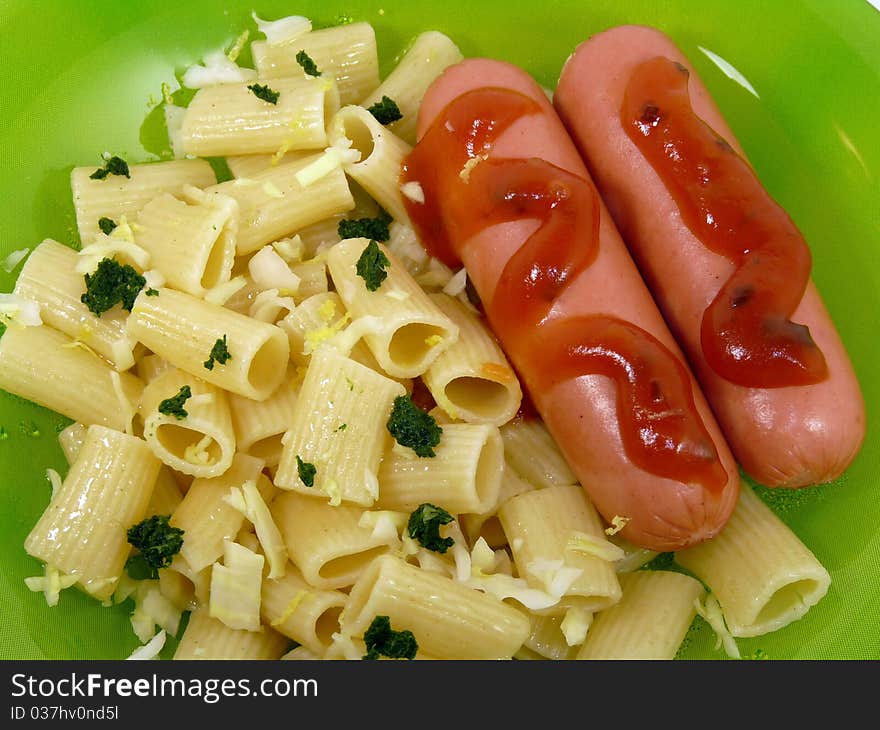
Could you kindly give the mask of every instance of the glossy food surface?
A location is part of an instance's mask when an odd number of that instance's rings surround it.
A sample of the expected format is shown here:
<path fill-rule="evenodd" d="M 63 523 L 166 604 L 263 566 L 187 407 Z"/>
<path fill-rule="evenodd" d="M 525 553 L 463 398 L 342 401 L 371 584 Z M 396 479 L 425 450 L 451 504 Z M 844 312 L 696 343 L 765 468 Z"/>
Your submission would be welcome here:
<path fill-rule="evenodd" d="M 831 591 L 805 618 L 771 635 L 738 642 L 744 657 L 760 652 L 770 658 L 880 658 L 880 501 L 877 497 L 880 445 L 875 416 L 880 396 L 875 370 L 880 351 L 874 325 L 880 304 L 880 147 L 875 143 L 880 106 L 880 14 L 861 0 L 702 1 L 696 14 L 691 0 L 558 0 L 538 6 L 523 2 L 388 3 L 364 0 L 284 2 L 280 0 L 169 3 L 165 0 L 120 3 L 113 0 L 4 0 L 0 5 L 1 54 L 4 77 L 0 123 L 0 200 L 0 246 L 3 256 L 49 237 L 70 243 L 77 236 L 68 175 L 75 165 L 98 164 L 104 150 L 136 162 L 170 157 L 161 114 L 161 86 L 211 50 L 230 46 L 245 28 L 257 39 L 251 9 L 268 19 L 296 12 L 330 25 L 342 14 L 374 23 L 385 74 L 415 34 L 433 28 L 451 35 L 466 56 L 486 55 L 519 64 L 551 89 L 570 50 L 591 34 L 621 23 L 653 24 L 670 35 L 696 65 L 771 195 L 785 208 L 808 240 L 813 258 L 813 276 L 854 363 L 868 406 L 868 436 L 863 450 L 847 473 L 834 484 L 796 492 L 760 492 L 832 573 Z M 39 564 L 24 553 L 23 541 L 49 499 L 45 468 L 65 469 L 55 436 L 66 420 L 6 394 L 0 394 L 0 496 L 3 505 L 0 536 L 0 655 L 4 658 L 123 658 L 137 646 L 125 605 L 106 610 L 79 592 L 65 591 L 55 609 L 24 587 L 24 577 L 39 574 Z M 681 656 L 721 658 L 708 627 L 698 619 L 686 640 Z M 0 290 L 11 291 L 17 271 L 0 273 Z"/>

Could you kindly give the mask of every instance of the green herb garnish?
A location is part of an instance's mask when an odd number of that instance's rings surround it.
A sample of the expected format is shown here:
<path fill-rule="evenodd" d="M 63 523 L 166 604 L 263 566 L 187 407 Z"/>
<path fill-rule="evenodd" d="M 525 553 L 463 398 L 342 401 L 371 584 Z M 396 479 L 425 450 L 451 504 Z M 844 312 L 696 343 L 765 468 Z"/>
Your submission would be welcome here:
<path fill-rule="evenodd" d="M 375 660 L 381 656 L 385 656 L 394 659 L 402 659 L 413 660 L 418 650 L 418 644 L 412 632 L 408 630 L 396 631 L 391 628 L 389 615 L 375 617 L 364 634 L 364 641 L 368 652 L 362 659 Z"/>
<path fill-rule="evenodd" d="M 135 299 L 146 283 L 146 279 L 129 265 L 122 265 L 114 259 L 106 258 L 100 261 L 96 270 L 93 274 L 85 274 L 86 291 L 81 297 L 81 302 L 86 304 L 89 310 L 98 316 L 107 311 L 120 302 L 124 310 L 131 311 Z"/>
<path fill-rule="evenodd" d="M 98 222 L 98 225 L 100 229 L 104 234 L 108 235 L 116 228 L 118 224 L 110 218 L 106 217 L 101 217 Z"/>
<path fill-rule="evenodd" d="M 367 109 L 381 125 L 386 125 L 404 118 L 396 102 L 387 96 L 383 95 L 382 99 L 369 107 Z"/>
<path fill-rule="evenodd" d="M 175 416 L 178 420 L 182 420 L 188 416 L 188 412 L 183 408 L 184 404 L 192 395 L 190 386 L 186 385 L 181 387 L 177 394 L 160 402 L 157 410 L 164 415 Z"/>
<path fill-rule="evenodd" d="M 310 487 L 314 487 L 314 482 L 317 470 L 314 464 L 302 460 L 298 454 L 296 458 L 298 476 L 305 486 Z"/>
<path fill-rule="evenodd" d="M 300 50 L 296 55 L 296 61 L 303 69 L 306 74 L 312 76 L 320 76 L 321 72 L 317 67 L 313 59 L 307 54 L 305 50 Z"/>
<path fill-rule="evenodd" d="M 410 396 L 404 395 L 395 398 L 391 414 L 386 425 L 388 430 L 399 444 L 413 449 L 419 457 L 435 457 L 433 447 L 439 444 L 442 433 L 442 429 L 431 415 L 414 404 Z"/>
<path fill-rule="evenodd" d="M 281 92 L 273 90 L 266 85 L 256 84 L 256 83 L 246 87 L 256 96 L 260 99 L 269 103 L 276 105 Z"/>
<path fill-rule="evenodd" d="M 344 219 L 339 221 L 337 228 L 338 235 L 343 239 L 358 238 L 367 238 L 379 242 L 387 241 L 390 237 L 390 232 L 387 219 L 381 218 L 362 218 L 354 220 Z"/>
<path fill-rule="evenodd" d="M 140 552 L 128 558 L 125 567 L 130 576 L 135 579 L 158 578 L 158 570 L 170 566 L 173 557 L 182 549 L 184 530 L 169 525 L 169 515 L 154 515 L 136 524 L 127 530 L 127 541 Z"/>
<path fill-rule="evenodd" d="M 366 288 L 370 291 L 376 291 L 387 277 L 386 267 L 390 266 L 390 262 L 375 240 L 371 240 L 360 256 L 356 264 L 356 272 L 365 282 Z"/>
<path fill-rule="evenodd" d="M 224 334 L 223 338 L 218 338 L 215 342 L 213 346 L 208 359 L 203 364 L 206 369 L 213 370 L 215 361 L 222 365 L 232 358 L 227 348 L 227 336 Z"/>
<path fill-rule="evenodd" d="M 130 171 L 127 162 L 118 156 L 113 156 L 106 160 L 104 167 L 97 170 L 89 176 L 91 179 L 102 180 L 111 175 L 124 176 L 130 179 Z"/>
<path fill-rule="evenodd" d="M 440 526 L 452 522 L 454 518 L 448 511 L 429 503 L 423 503 L 410 514 L 407 527 L 409 536 L 418 541 L 424 548 L 443 554 L 455 543 L 452 537 L 441 538 L 439 531 Z"/>

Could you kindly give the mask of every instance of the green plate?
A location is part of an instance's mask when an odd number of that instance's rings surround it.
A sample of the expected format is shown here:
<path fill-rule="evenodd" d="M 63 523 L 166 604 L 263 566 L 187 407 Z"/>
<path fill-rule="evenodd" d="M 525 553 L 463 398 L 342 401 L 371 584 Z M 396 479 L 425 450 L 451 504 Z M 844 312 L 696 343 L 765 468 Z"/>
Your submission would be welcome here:
<path fill-rule="evenodd" d="M 245 29 L 255 30 L 250 10 L 272 19 L 296 12 L 328 26 L 344 15 L 374 23 L 385 73 L 415 33 L 434 28 L 449 34 L 467 55 L 485 55 L 518 63 L 551 88 L 569 51 L 589 35 L 618 23 L 652 23 L 671 35 L 696 65 L 772 194 L 790 212 L 810 242 L 814 256 L 814 278 L 854 360 L 869 407 L 869 432 L 862 454 L 837 484 L 793 492 L 761 492 L 829 570 L 834 581 L 828 594 L 805 618 L 771 635 L 738 642 L 744 656 L 761 655 L 774 659 L 880 658 L 880 482 L 880 448 L 875 417 L 880 391 L 872 376 L 879 352 L 875 330 L 880 303 L 880 153 L 876 135 L 880 109 L 880 15 L 863 0 L 700 0 L 595 0 L 395 2 L 289 0 L 188 0 L 172 4 L 164 0 L 0 0 L 0 68 L 4 69 L 0 123 L 0 256 L 51 237 L 70 242 L 77 240 L 68 177 L 73 165 L 95 164 L 106 149 L 131 161 L 148 161 L 166 154 L 157 107 L 161 86 L 207 52 L 230 44 Z M 49 499 L 45 468 L 65 469 L 55 436 L 67 419 L 0 392 L 0 658 L 124 658 L 137 644 L 128 621 L 129 604 L 107 609 L 76 591 L 65 591 L 55 609 L 24 587 L 24 577 L 40 573 L 39 563 L 24 554 L 22 542 Z M 708 627 L 698 618 L 681 652 L 686 658 L 721 658 Z M 722 56 L 749 80 L 757 96 L 725 75 L 700 48 Z M 0 291 L 11 291 L 16 275 L 0 272 Z"/>

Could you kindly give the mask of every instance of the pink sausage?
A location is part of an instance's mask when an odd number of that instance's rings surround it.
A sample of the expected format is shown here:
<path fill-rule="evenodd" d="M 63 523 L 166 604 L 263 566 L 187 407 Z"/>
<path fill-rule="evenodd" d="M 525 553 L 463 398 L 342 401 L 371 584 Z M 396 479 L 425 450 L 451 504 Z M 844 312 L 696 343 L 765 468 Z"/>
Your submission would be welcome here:
<path fill-rule="evenodd" d="M 812 281 L 791 319 L 808 326 L 813 338 L 825 356 L 830 376 L 819 384 L 762 389 L 733 384 L 716 374 L 705 361 L 699 337 L 702 314 L 734 269 L 730 260 L 707 249 L 682 222 L 676 203 L 652 167 L 627 135 L 620 120 L 624 92 L 634 67 L 659 55 L 680 63 L 690 70 L 689 87 L 693 111 L 745 158 L 745 154 L 691 65 L 669 38 L 655 29 L 639 26 L 622 26 L 600 33 L 580 45 L 564 66 L 553 102 L 598 183 L 599 189 L 659 306 L 686 353 L 736 458 L 747 473 L 766 486 L 799 487 L 833 480 L 842 474 L 858 453 L 865 436 L 865 406 L 857 379 L 844 347 Z"/>
<path fill-rule="evenodd" d="M 583 376 L 555 385 L 548 391 L 531 393 L 537 409 L 596 508 L 609 523 L 616 516 L 630 518 L 621 535 L 639 545 L 662 551 L 679 549 L 713 537 L 720 530 L 734 508 L 739 488 L 739 472 L 703 395 L 690 374 L 696 406 L 715 445 L 728 478 L 723 488 L 714 494 L 701 484 L 683 483 L 651 474 L 635 466 L 624 451 L 615 409 L 616 393 L 613 381 L 602 375 Z M 447 104 L 465 92 L 485 87 L 501 87 L 522 93 L 540 104 L 542 112 L 522 117 L 501 134 L 490 150 L 490 158 L 540 158 L 589 180 L 589 174 L 544 92 L 531 77 L 515 66 L 487 59 L 470 59 L 451 67 L 431 86 L 423 102 L 419 118 L 419 139 Z M 553 308 L 550 317 L 571 317 L 594 314 L 608 314 L 628 321 L 651 333 L 684 362 L 682 355 L 632 261 L 605 206 L 600 211 L 599 254 L 593 263 L 573 280 Z M 506 262 L 535 228 L 535 220 L 524 220 L 491 226 L 456 247 L 481 298 L 489 302 Z"/>

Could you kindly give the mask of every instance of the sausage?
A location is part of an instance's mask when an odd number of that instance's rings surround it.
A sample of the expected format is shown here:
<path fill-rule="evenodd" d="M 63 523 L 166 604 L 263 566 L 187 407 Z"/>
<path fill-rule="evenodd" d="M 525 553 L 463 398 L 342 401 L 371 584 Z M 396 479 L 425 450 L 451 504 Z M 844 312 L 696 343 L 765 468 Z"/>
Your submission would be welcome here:
<path fill-rule="evenodd" d="M 718 426 L 681 353 L 635 267 L 576 150 L 542 89 L 524 71 L 507 63 L 486 59 L 469 59 L 447 69 L 429 88 L 419 112 L 418 143 L 405 163 L 402 180 L 421 184 L 425 202 L 406 202 L 423 243 L 443 227 L 484 305 L 498 301 L 494 296 L 510 284 L 508 273 L 542 227 L 528 200 L 519 200 L 525 213 L 494 219 L 496 209 L 503 206 L 483 189 L 508 170 L 513 177 L 536 163 L 551 174 L 550 188 L 555 190 L 556 178 L 570 180 L 569 196 L 591 195 L 593 239 L 597 244 L 590 255 L 589 240 L 573 240 L 572 256 L 589 262 L 567 278 L 545 313 L 540 290 L 531 299 L 511 302 L 502 318 L 503 305 L 487 307 L 488 319 L 523 381 L 536 408 L 598 511 L 609 522 L 624 517 L 621 535 L 632 542 L 659 551 L 677 550 L 706 540 L 718 533 L 732 511 L 739 492 L 739 472 Z M 693 420 L 706 438 L 704 458 L 714 467 L 714 486 L 702 478 L 681 479 L 635 464 L 622 432 L 620 412 L 624 400 L 611 376 L 596 372 L 548 381 L 547 371 L 559 365 L 559 352 L 548 344 L 599 331 L 627 339 L 631 329 L 646 333 L 641 341 L 668 355 L 668 365 L 681 375 L 682 391 L 692 403 Z M 500 93 L 502 99 L 524 99 L 531 110 L 514 119 L 484 148 L 473 150 L 462 173 L 439 172 L 449 156 L 433 151 L 428 143 L 434 130 L 456 128 L 450 121 L 454 104 L 474 95 Z M 458 203 L 436 191 L 447 190 L 467 191 Z M 573 215 L 589 218 L 588 204 L 571 208 Z M 527 339 L 538 325 L 553 336 Z M 469 226 L 461 221 L 469 216 L 489 222 Z M 435 206 L 426 224 L 420 206 Z M 546 317 L 529 321 L 533 308 Z M 610 323 L 610 329 L 592 329 L 597 322 Z M 458 177 L 468 177 L 467 187 L 462 187 Z M 483 199 L 490 201 L 484 210 L 479 208 Z M 431 174 L 441 179 L 430 183 Z"/>
<path fill-rule="evenodd" d="M 579 45 L 564 65 L 553 103 L 584 158 L 622 235 L 670 327 L 687 356 L 733 452 L 745 472 L 764 486 L 793 488 L 832 481 L 841 475 L 857 455 L 865 436 L 865 404 L 848 355 L 814 284 L 809 278 L 809 249 L 788 217 L 769 196 L 745 160 L 745 154 L 688 60 L 667 36 L 655 29 L 642 26 L 619 26 L 598 34 Z M 707 358 L 712 339 L 703 340 L 704 315 L 737 271 L 736 261 L 711 249 L 694 232 L 686 211 L 644 151 L 633 139 L 634 127 L 625 129 L 627 94 L 638 69 L 661 62 L 656 59 L 671 59 L 687 78 L 680 82 L 689 94 L 693 115 L 717 134 L 719 147 L 739 158 L 729 162 L 747 172 L 731 193 L 753 188 L 767 199 L 759 205 L 781 212 L 780 227 L 799 235 L 805 267 L 801 299 L 794 297 L 787 327 L 820 358 L 824 355 L 824 374 L 809 384 L 754 383 L 723 373 Z M 658 119 L 661 113 L 651 108 L 651 119 Z M 740 304 L 733 296 L 730 307 Z"/>

